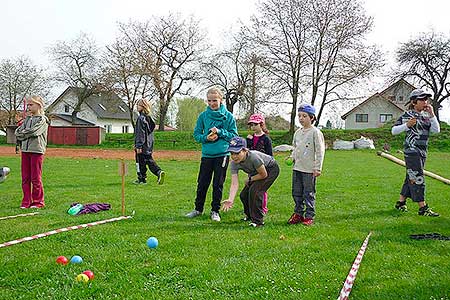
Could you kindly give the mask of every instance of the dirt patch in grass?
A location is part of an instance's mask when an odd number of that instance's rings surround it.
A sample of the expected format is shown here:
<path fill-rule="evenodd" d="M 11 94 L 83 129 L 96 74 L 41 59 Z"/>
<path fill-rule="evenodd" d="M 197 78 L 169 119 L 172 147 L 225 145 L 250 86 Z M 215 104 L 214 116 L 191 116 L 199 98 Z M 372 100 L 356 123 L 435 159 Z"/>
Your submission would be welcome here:
<path fill-rule="evenodd" d="M 80 158 L 103 159 L 120 159 L 133 160 L 135 157 L 134 152 L 129 150 L 117 150 L 95 149 L 67 148 L 48 148 L 45 154 L 48 157 L 57 157 Z M 153 153 L 154 160 L 199 160 L 201 157 L 201 151 L 185 151 L 163 150 L 158 150 Z M 0 156 L 16 156 L 14 147 L 0 147 Z"/>

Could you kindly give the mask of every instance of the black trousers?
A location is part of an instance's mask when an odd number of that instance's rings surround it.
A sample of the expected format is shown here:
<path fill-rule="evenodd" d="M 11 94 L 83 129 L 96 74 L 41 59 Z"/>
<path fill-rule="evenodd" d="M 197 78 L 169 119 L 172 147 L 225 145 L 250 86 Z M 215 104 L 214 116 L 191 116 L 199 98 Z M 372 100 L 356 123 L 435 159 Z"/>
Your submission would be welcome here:
<path fill-rule="evenodd" d="M 406 175 L 401 191 L 401 195 L 407 198 L 411 198 L 415 202 L 420 202 L 424 201 L 425 189 L 425 180 L 423 172 L 425 162 L 425 158 L 418 155 L 416 156 L 405 156 L 406 171 Z"/>
<path fill-rule="evenodd" d="M 252 182 L 244 187 L 240 194 L 240 198 L 244 208 L 244 212 L 247 216 L 251 218 L 252 222 L 259 224 L 263 224 L 263 216 L 264 218 L 262 203 L 263 205 L 264 194 L 270 187 L 274 182 L 278 176 L 280 171 L 278 164 L 276 164 L 272 167 L 267 169 L 268 176 L 265 179 Z"/>
<path fill-rule="evenodd" d="M 211 209 L 212 211 L 219 212 L 220 209 L 223 191 L 223 185 L 226 177 L 226 173 L 229 161 L 229 156 L 221 156 L 223 157 L 212 158 L 208 158 L 202 157 L 198 176 L 197 185 L 197 192 L 195 202 L 195 209 L 203 213 L 206 196 L 211 180 L 213 180 L 213 186 Z"/>
<path fill-rule="evenodd" d="M 136 153 L 135 157 L 136 161 L 136 165 L 138 180 L 142 182 L 146 182 L 147 172 L 147 167 L 154 175 L 158 176 L 161 171 L 161 169 L 157 164 L 153 158 L 151 152 L 150 154 Z"/>

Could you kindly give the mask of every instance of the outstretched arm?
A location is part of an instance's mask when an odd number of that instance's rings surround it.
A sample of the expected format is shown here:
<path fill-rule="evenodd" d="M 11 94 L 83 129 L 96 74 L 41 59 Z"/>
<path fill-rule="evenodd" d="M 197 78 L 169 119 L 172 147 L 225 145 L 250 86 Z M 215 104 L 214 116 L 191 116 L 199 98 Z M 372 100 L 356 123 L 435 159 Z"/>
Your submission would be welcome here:
<path fill-rule="evenodd" d="M 223 201 L 222 202 L 222 210 L 225 212 L 229 210 L 233 207 L 234 201 L 235 198 L 239 187 L 239 181 L 238 174 L 232 174 L 231 177 L 231 182 L 229 194 L 229 198 Z"/>

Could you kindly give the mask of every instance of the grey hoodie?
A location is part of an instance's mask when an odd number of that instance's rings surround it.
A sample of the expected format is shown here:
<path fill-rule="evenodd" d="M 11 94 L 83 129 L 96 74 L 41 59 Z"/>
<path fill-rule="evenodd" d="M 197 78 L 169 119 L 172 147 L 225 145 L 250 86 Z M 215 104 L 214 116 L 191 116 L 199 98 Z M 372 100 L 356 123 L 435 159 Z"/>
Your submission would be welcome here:
<path fill-rule="evenodd" d="M 48 118 L 44 115 L 40 115 L 36 116 L 28 116 L 20 126 L 14 131 L 18 141 L 21 141 L 21 151 L 24 152 L 37 153 L 44 154 L 46 149 L 47 143 L 47 133 L 49 122 Z"/>

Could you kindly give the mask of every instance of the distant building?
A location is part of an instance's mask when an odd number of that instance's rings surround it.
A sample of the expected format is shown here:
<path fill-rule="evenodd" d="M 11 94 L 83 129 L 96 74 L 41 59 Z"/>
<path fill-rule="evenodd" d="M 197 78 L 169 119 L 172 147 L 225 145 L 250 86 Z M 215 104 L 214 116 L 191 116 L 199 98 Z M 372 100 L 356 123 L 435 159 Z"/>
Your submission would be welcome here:
<path fill-rule="evenodd" d="M 51 117 L 51 126 L 69 126 L 73 125 L 81 126 L 99 126 L 105 128 L 107 133 L 133 133 L 133 127 L 131 121 L 127 104 L 114 93 L 110 92 L 104 92 L 95 94 L 88 97 L 82 105 L 74 124 L 72 124 L 72 120 L 71 115 L 75 106 L 78 101 L 74 87 L 69 87 L 46 109 L 46 113 Z"/>
<path fill-rule="evenodd" d="M 402 78 L 381 92 L 373 95 L 343 115 L 342 118 L 345 122 L 345 129 L 354 129 L 377 128 L 382 126 L 387 122 L 393 119 L 397 119 L 406 109 L 405 105 L 409 100 L 410 92 L 416 88 Z"/>

